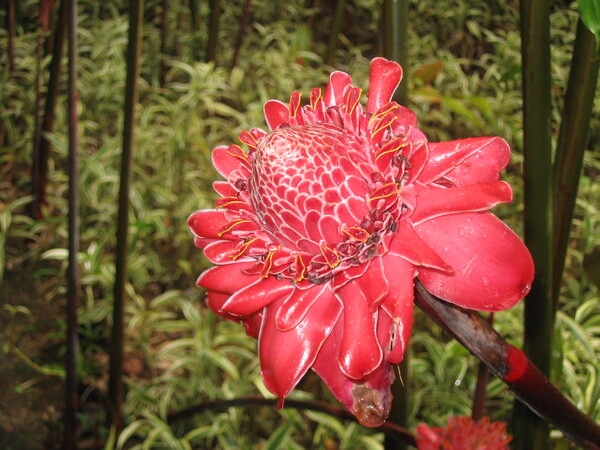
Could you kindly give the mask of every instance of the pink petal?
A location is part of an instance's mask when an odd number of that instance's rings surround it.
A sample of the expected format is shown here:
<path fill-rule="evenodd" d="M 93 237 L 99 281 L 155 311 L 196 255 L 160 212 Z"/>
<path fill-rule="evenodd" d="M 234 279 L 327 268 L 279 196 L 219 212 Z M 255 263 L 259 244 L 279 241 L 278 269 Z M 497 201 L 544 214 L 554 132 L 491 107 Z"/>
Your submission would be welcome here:
<path fill-rule="evenodd" d="M 289 117 L 289 111 L 287 106 L 283 102 L 276 100 L 270 100 L 265 103 L 263 110 L 265 118 L 268 126 L 271 131 L 275 129 L 279 126 L 283 124 L 288 123 Z"/>
<path fill-rule="evenodd" d="M 365 297 L 370 312 L 373 312 L 388 294 L 389 290 L 389 283 L 383 268 L 382 259 L 378 257 L 371 261 L 365 273 L 361 276 L 352 280 L 350 284 L 361 290 Z"/>
<path fill-rule="evenodd" d="M 187 224 L 196 237 L 210 238 L 215 239 L 219 237 L 219 232 L 229 221 L 226 217 L 226 212 L 223 210 L 201 210 L 195 212 L 188 217 Z"/>
<path fill-rule="evenodd" d="M 213 188 L 217 193 L 223 197 L 231 197 L 237 195 L 237 191 L 236 190 L 229 182 L 225 181 L 216 181 L 214 182 L 213 183 Z"/>
<path fill-rule="evenodd" d="M 254 338 L 258 338 L 259 333 L 262 320 L 262 313 L 256 313 L 249 316 L 241 317 L 230 314 L 222 310 L 222 306 L 231 295 L 209 291 L 207 295 L 207 304 L 216 314 L 228 320 L 239 323 L 242 322 L 248 335 Z"/>
<path fill-rule="evenodd" d="M 222 309 L 227 312 L 238 315 L 248 315 L 256 312 L 265 306 L 282 297 L 286 297 L 295 287 L 287 280 L 280 280 L 272 276 L 265 279 L 261 278 L 243 289 L 239 290 L 232 295 Z"/>
<path fill-rule="evenodd" d="M 500 171 L 506 167 L 510 159 L 510 149 L 507 143 L 503 139 L 495 137 L 482 137 L 436 143 L 429 143 L 429 156 L 428 163 L 419 177 L 419 181 L 425 184 L 430 183 L 442 177 L 447 178 L 457 185 L 464 185 L 481 182 L 498 181 Z"/>
<path fill-rule="evenodd" d="M 510 185 L 501 181 L 496 182 L 480 183 L 457 187 L 449 188 L 440 188 L 428 186 L 416 185 L 417 189 L 417 206 L 410 218 L 413 225 L 426 220 L 443 215 L 462 212 L 486 210 L 491 208 L 499 203 L 504 203 L 512 201 L 512 191 Z"/>
<path fill-rule="evenodd" d="M 358 289 L 350 282 L 339 289 L 336 293 L 344 305 L 344 331 L 340 346 L 339 362 L 341 370 L 350 378 L 359 379 L 371 372 L 381 363 L 383 354 L 375 335 L 377 312 L 370 312 L 364 293 Z"/>
<path fill-rule="evenodd" d="M 316 301 L 331 301 L 325 298 L 329 296 L 334 297 L 328 284 L 321 285 L 314 285 L 308 289 L 303 290 L 299 289 L 295 289 L 287 299 L 283 303 L 277 312 L 275 319 L 277 327 L 282 331 L 286 331 L 297 326 L 306 315 L 309 310 Z"/>
<path fill-rule="evenodd" d="M 250 161 L 247 154 L 238 146 L 234 145 L 230 146 L 219 146 L 214 149 L 212 153 L 212 161 L 214 166 L 217 170 L 224 178 L 228 179 L 230 173 L 241 167 L 250 168 Z"/>
<path fill-rule="evenodd" d="M 452 267 L 445 262 L 437 252 L 416 233 L 412 226 L 406 223 L 406 220 L 399 223 L 397 234 L 390 243 L 389 254 L 393 256 L 397 256 L 403 258 L 414 265 L 419 266 L 435 268 L 445 271 L 451 271 Z"/>
<path fill-rule="evenodd" d="M 381 305 L 382 309 L 388 314 L 393 324 L 393 338 L 391 342 L 391 348 L 386 358 L 389 362 L 398 363 L 402 360 L 407 347 L 411 332 L 413 320 L 414 296 L 414 279 L 416 272 L 414 266 L 403 258 L 393 256 L 388 253 L 382 258 L 385 274 L 390 286 L 389 293 Z M 378 327 L 383 327 L 383 322 L 382 317 L 386 315 L 380 313 Z"/>
<path fill-rule="evenodd" d="M 216 241 L 207 245 L 204 249 L 204 254 L 207 259 L 214 264 L 230 264 L 237 262 L 232 258 L 239 252 L 237 248 L 238 242 L 236 241 Z"/>
<path fill-rule="evenodd" d="M 336 105 L 341 105 L 343 102 L 343 95 L 346 87 L 352 85 L 352 79 L 346 72 L 336 71 L 330 74 L 330 78 L 325 92 L 324 99 L 325 105 L 328 107 Z"/>
<path fill-rule="evenodd" d="M 202 287 L 209 291 L 231 294 L 258 280 L 258 275 L 249 275 L 243 272 L 253 267 L 254 262 L 243 262 L 238 263 L 214 267 L 203 272 L 197 280 L 197 285 Z"/>
<path fill-rule="evenodd" d="M 340 369 L 339 365 L 331 363 L 337 359 L 343 326 L 340 320 L 331 334 L 325 341 L 317 356 L 312 368 L 323 380 L 337 399 L 351 412 L 355 415 L 361 424 L 368 427 L 376 427 L 381 425 L 389 414 L 392 402 L 392 396 L 390 390 L 390 386 L 394 379 L 394 373 L 391 364 L 385 363 L 381 364 L 372 372 L 360 380 L 355 380 L 346 376 Z"/>
<path fill-rule="evenodd" d="M 383 58 L 376 58 L 371 61 L 370 70 L 370 83 L 368 95 L 368 99 L 366 111 L 369 113 L 374 113 L 382 106 L 390 101 L 402 78 L 402 68 L 395 62 L 387 60 Z"/>
<path fill-rule="evenodd" d="M 261 366 L 261 374 L 267 388 L 280 398 L 279 407 L 283 406 L 283 400 L 290 392 L 314 362 L 323 342 L 330 333 L 339 318 L 342 308 L 335 296 L 331 295 L 322 295 L 307 312 L 303 320 L 295 327 L 286 331 L 281 331 L 277 325 L 276 316 L 284 301 L 283 297 L 265 308 L 261 331 L 259 337 L 259 354 Z"/>
<path fill-rule="evenodd" d="M 446 274 L 427 268 L 419 268 L 419 278 L 427 289 L 433 294 L 445 300 L 470 309 L 496 311 L 510 308 L 520 300 L 529 292 L 534 274 L 534 267 L 530 253 L 516 234 L 505 224 L 489 212 L 478 212 L 442 216 L 422 223 L 415 227 L 415 231 L 454 269 L 453 274 Z"/>

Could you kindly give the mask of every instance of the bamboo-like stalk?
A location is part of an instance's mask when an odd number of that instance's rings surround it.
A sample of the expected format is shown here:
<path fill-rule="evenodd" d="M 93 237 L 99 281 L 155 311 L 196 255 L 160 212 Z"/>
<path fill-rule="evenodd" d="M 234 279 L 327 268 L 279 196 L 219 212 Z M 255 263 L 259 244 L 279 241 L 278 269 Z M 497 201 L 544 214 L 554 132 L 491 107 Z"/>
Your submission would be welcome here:
<path fill-rule="evenodd" d="M 192 42 L 193 47 L 192 50 L 192 54 L 194 61 L 199 59 L 198 31 L 199 27 L 199 15 L 198 0 L 189 0 L 189 5 L 191 21 L 192 31 L 193 35 Z"/>
<path fill-rule="evenodd" d="M 421 283 L 417 281 L 415 301 L 417 305 L 464 346 L 475 356 L 486 364 L 490 371 L 508 385 L 511 393 L 526 407 L 533 413 L 557 427 L 571 440 L 585 449 L 597 449 L 600 445 L 600 426 L 571 403 L 562 393 L 525 355 L 522 351 L 507 343 L 476 311 L 466 310 L 435 297 L 426 290 Z M 510 447 L 523 446 L 516 435 Z"/>
<path fill-rule="evenodd" d="M 554 307 L 556 311 L 569 238 L 585 148 L 589 132 L 589 126 L 593 105 L 600 63 L 600 59 L 596 53 L 596 40 L 594 36 L 579 19 L 575 40 L 569 78 L 558 139 L 554 172 L 554 190 L 555 194 L 554 213 L 554 255 L 553 290 Z"/>
<path fill-rule="evenodd" d="M 239 32 L 236 40 L 234 48 L 234 52 L 230 68 L 233 69 L 237 65 L 237 61 L 240 49 L 242 45 L 246 29 L 249 21 L 249 17 L 251 2 L 251 0 L 245 0 L 245 4 L 243 9 Z"/>
<path fill-rule="evenodd" d="M 63 448 L 68 450 L 78 448 L 77 429 L 77 415 L 79 403 L 78 386 L 79 379 L 78 370 L 78 360 L 79 348 L 77 311 L 80 303 L 79 288 L 79 270 L 77 256 L 79 252 L 79 193 L 78 189 L 79 171 L 78 153 L 79 149 L 78 128 L 78 112 L 77 70 L 78 64 L 77 13 L 78 0 L 69 0 L 68 22 L 69 36 L 68 45 L 69 67 L 68 96 L 69 110 L 69 204 L 68 229 L 69 233 L 68 244 L 69 255 L 68 264 L 67 343 L 65 392 L 66 398 L 64 420 L 65 426 Z"/>
<path fill-rule="evenodd" d="M 130 9 L 128 43 L 126 60 L 127 64 L 124 111 L 123 142 L 121 162 L 118 207 L 117 242 L 114 293 L 113 316 L 113 326 L 111 335 L 109 393 L 110 409 L 112 424 L 117 433 L 123 428 L 122 402 L 124 397 L 124 389 L 122 381 L 123 367 L 123 321 L 125 297 L 125 284 L 127 275 L 129 195 L 130 189 L 131 169 L 135 123 L 135 108 L 138 97 L 138 81 L 140 69 L 141 40 L 143 23 L 144 0 L 130 0 Z"/>
<path fill-rule="evenodd" d="M 59 93 L 59 85 L 62 66 L 62 59 L 64 43 L 66 33 L 67 13 L 68 0 L 61 0 L 59 10 L 56 28 L 54 32 L 53 47 L 53 52 L 49 70 L 49 78 L 46 93 L 44 111 L 38 145 L 34 145 L 34 151 L 32 161 L 32 192 L 34 199 L 31 205 L 31 209 L 30 213 L 32 217 L 41 217 L 41 206 L 45 201 L 45 196 L 47 180 L 48 162 L 50 156 L 51 146 L 51 142 L 47 139 L 45 135 L 53 130 L 56 105 Z"/>
<path fill-rule="evenodd" d="M 161 15 L 161 33 L 160 56 L 159 80 L 161 87 L 164 87 L 165 82 L 166 68 L 165 60 L 167 52 L 168 25 L 168 7 L 169 3 L 168 0 L 162 0 L 161 4 L 162 8 Z"/>
<path fill-rule="evenodd" d="M 219 26 L 221 11 L 221 0 L 210 0 L 210 6 L 211 10 L 210 15 L 209 29 L 206 60 L 215 62 L 216 57 L 216 51 L 218 38 Z"/>
<path fill-rule="evenodd" d="M 394 95 L 394 100 L 400 104 L 408 105 L 408 41 L 408 18 L 409 4 L 408 0 L 384 0 L 382 20 L 383 32 L 383 54 L 386 59 L 397 61 L 403 68 L 403 79 Z M 400 377 L 397 378 L 391 388 L 394 400 L 390 414 L 389 421 L 404 427 L 408 427 L 409 413 L 408 407 L 410 384 L 410 349 L 407 349 L 399 366 Z M 403 449 L 407 448 L 407 443 L 393 434 L 385 434 L 385 448 Z"/>
<path fill-rule="evenodd" d="M 549 374 L 551 359 L 551 346 L 554 323 L 554 314 L 552 298 L 552 205 L 551 116 L 551 92 L 549 6 L 549 0 L 521 0 L 522 66 L 523 89 L 524 153 L 525 242 L 532 254 L 536 269 L 536 274 L 530 294 L 526 297 L 524 320 L 525 324 L 524 351 L 544 374 Z M 514 448 L 526 450 L 547 449 L 549 445 L 549 427 L 545 422 L 519 403 L 515 403 L 513 422 Z"/>
<path fill-rule="evenodd" d="M 399 86 L 394 95 L 394 100 L 403 105 L 407 105 L 408 101 L 408 24 L 409 4 L 408 0 L 384 0 L 383 9 L 383 53 L 386 58 L 398 62 L 403 68 L 403 81 Z"/>
<path fill-rule="evenodd" d="M 329 41 L 325 57 L 325 63 L 331 66 L 335 64 L 337 46 L 339 38 L 339 35 L 345 14 L 346 0 L 336 0 L 334 15 Z"/>
<path fill-rule="evenodd" d="M 32 189 L 33 201 L 30 207 L 30 216 L 34 219 L 38 219 L 42 217 L 41 207 L 47 203 L 46 192 L 48 161 L 47 156 L 41 154 L 41 114 L 42 94 L 41 90 L 42 70 L 41 63 L 43 56 L 43 47 L 45 31 L 41 28 L 37 39 L 36 54 L 36 58 L 35 99 L 33 111 L 34 123 L 32 160 Z"/>
<path fill-rule="evenodd" d="M 14 73 L 15 69 L 15 51 L 14 47 L 15 35 L 15 29 L 14 25 L 15 19 L 15 5 L 14 0 L 8 0 L 7 5 L 7 21 L 8 43 L 8 49 L 9 71 L 10 74 Z"/>

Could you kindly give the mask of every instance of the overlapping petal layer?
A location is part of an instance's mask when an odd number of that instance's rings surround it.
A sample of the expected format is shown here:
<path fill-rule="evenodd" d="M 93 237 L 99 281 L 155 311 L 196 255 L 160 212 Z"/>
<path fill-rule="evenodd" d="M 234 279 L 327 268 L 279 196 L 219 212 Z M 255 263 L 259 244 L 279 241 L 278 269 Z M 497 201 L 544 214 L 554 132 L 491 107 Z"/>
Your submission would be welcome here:
<path fill-rule="evenodd" d="M 386 418 L 391 406 L 390 385 L 395 377 L 392 365 L 402 361 L 412 327 L 414 279 L 416 275 L 431 292 L 447 301 L 474 309 L 495 311 L 511 307 L 528 292 L 533 275 L 533 264 L 527 249 L 513 232 L 487 210 L 513 198 L 510 186 L 499 179 L 511 156 L 507 142 L 498 138 L 477 138 L 441 143 L 428 143 L 412 112 L 390 100 L 403 75 L 398 64 L 378 57 L 371 62 L 371 83 L 365 108 L 361 103 L 361 89 L 354 87 L 348 73 L 333 72 L 323 95 L 320 88 L 313 89 L 305 106 L 298 92 L 292 94 L 288 103 L 270 99 L 263 108 L 269 132 L 256 128 L 240 133 L 240 145 L 218 146 L 213 152 L 213 164 L 226 181 L 215 182 L 218 209 L 198 211 L 187 220 L 196 244 L 217 267 L 207 270 L 197 282 L 208 291 L 207 304 L 221 316 L 244 324 L 249 335 L 257 338 L 264 385 L 283 401 L 310 367 L 319 374 L 337 398 L 367 426 L 378 426 Z"/>

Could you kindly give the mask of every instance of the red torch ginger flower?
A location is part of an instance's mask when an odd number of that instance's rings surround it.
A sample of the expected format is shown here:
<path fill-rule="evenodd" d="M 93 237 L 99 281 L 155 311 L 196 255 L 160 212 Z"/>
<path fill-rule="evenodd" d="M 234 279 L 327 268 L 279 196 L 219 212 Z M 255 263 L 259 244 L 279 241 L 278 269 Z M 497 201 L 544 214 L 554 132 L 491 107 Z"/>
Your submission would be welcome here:
<path fill-rule="evenodd" d="M 214 148 L 213 163 L 227 181 L 214 182 L 218 209 L 197 211 L 187 221 L 206 257 L 216 265 L 202 274 L 197 283 L 208 291 L 207 302 L 214 311 L 225 318 L 244 323 L 248 334 L 258 339 L 262 377 L 268 389 L 280 398 L 279 406 L 310 367 L 323 379 L 336 397 L 366 426 L 378 426 L 387 418 L 391 405 L 390 385 L 394 378 L 393 365 L 401 361 L 411 333 L 415 276 L 434 295 L 466 308 L 495 311 L 513 307 L 529 290 L 533 275 L 533 262 L 523 243 L 507 226 L 487 210 L 501 202 L 511 202 L 511 186 L 499 180 L 499 172 L 509 163 L 510 149 L 504 139 L 478 138 L 431 144 L 417 127 L 414 113 L 390 100 L 403 75 L 400 65 L 378 57 L 371 62 L 370 85 L 366 107 L 360 105 L 361 89 L 354 87 L 348 73 L 333 72 L 324 94 L 318 87 L 311 91 L 308 104 L 302 107 L 300 92 L 293 93 L 288 105 L 272 99 L 263 106 L 269 132 L 256 128 L 239 134 L 247 150 L 235 145 Z"/>
<path fill-rule="evenodd" d="M 494 422 L 490 423 L 489 418 L 485 417 L 475 423 L 470 417 L 450 417 L 447 428 L 433 427 L 423 424 L 417 425 L 417 446 L 419 450 L 508 450 L 512 437 L 507 434 L 506 425 L 504 422 Z"/>

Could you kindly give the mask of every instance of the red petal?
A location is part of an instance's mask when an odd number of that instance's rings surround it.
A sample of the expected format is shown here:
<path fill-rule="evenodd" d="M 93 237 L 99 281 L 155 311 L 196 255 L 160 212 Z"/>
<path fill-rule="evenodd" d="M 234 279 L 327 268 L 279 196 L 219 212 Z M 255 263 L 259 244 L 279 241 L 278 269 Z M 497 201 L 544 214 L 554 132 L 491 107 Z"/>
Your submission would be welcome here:
<path fill-rule="evenodd" d="M 228 264 L 235 263 L 233 256 L 239 253 L 237 248 L 238 242 L 234 241 L 216 241 L 207 245 L 204 249 L 204 254 L 207 259 L 214 264 Z"/>
<path fill-rule="evenodd" d="M 324 97 L 325 105 L 328 107 L 343 104 L 343 96 L 345 88 L 352 85 L 352 79 L 346 72 L 336 71 L 331 73 Z"/>
<path fill-rule="evenodd" d="M 508 202 L 512 201 L 512 191 L 510 185 L 501 181 L 496 182 L 482 183 L 450 188 L 440 188 L 428 186 L 416 185 L 417 191 L 417 206 L 410 218 L 413 225 L 432 218 L 443 215 L 462 212 L 486 210 L 491 208 L 499 203 Z"/>
<path fill-rule="evenodd" d="M 201 210 L 195 212 L 189 216 L 187 223 L 194 235 L 198 237 L 209 238 L 215 239 L 219 237 L 219 232 L 229 221 L 226 217 L 226 212 L 223 210 Z"/>
<path fill-rule="evenodd" d="M 389 316 L 394 324 L 393 331 L 394 334 L 390 351 L 386 358 L 390 362 L 395 363 L 399 363 L 402 359 L 408 345 L 413 321 L 414 295 L 414 278 L 416 274 L 416 270 L 412 264 L 402 258 L 393 256 L 388 253 L 382 259 L 386 278 L 388 279 L 390 286 L 389 294 L 382 303 L 382 308 Z M 380 314 L 379 320 L 382 321 L 383 314 Z M 378 327 L 382 326 L 381 322 Z"/>
<path fill-rule="evenodd" d="M 431 293 L 455 304 L 472 309 L 494 311 L 510 308 L 520 300 L 529 292 L 534 274 L 534 267 L 530 253 L 516 234 L 506 225 L 491 213 L 480 212 L 478 213 L 465 213 L 443 216 L 424 222 L 415 227 L 415 231 L 454 269 L 453 274 L 446 274 L 425 268 L 419 269 L 419 278 Z"/>
<path fill-rule="evenodd" d="M 382 361 L 382 351 L 375 335 L 377 312 L 370 312 L 364 293 L 354 287 L 352 283 L 348 283 L 339 289 L 336 293 L 343 303 L 344 309 L 344 329 L 340 347 L 339 362 L 341 370 L 350 378 L 359 379 L 376 369 Z"/>
<path fill-rule="evenodd" d="M 405 221 L 401 221 L 396 235 L 390 243 L 389 254 L 401 257 L 413 264 L 417 266 L 430 267 L 446 271 L 451 271 L 452 267 L 445 262 L 438 253 L 437 253 L 424 241 L 419 236 L 411 226 L 406 224 Z"/>
<path fill-rule="evenodd" d="M 326 296 L 334 297 L 328 284 L 314 285 L 308 289 L 304 290 L 299 289 L 295 289 L 278 310 L 275 319 L 277 326 L 282 332 L 296 327 L 305 316 L 309 310 L 316 301 L 329 301 Z"/>
<path fill-rule="evenodd" d="M 212 153 L 212 161 L 214 166 L 217 170 L 224 178 L 228 179 L 230 173 L 239 168 L 242 167 L 249 169 L 251 164 L 249 157 L 239 146 L 235 145 L 229 146 L 219 146 L 214 149 Z"/>
<path fill-rule="evenodd" d="M 387 60 L 383 58 L 376 58 L 371 61 L 370 70 L 370 83 L 368 95 L 368 99 L 366 111 L 370 113 L 374 113 L 382 106 L 390 101 L 402 78 L 402 68 L 395 62 Z"/>
<path fill-rule="evenodd" d="M 373 312 L 376 308 L 387 295 L 389 291 L 389 284 L 383 269 L 382 259 L 378 257 L 371 261 L 367 270 L 361 277 L 356 278 L 350 282 L 350 286 L 353 285 L 364 293 L 367 303 L 369 311 Z"/>
<path fill-rule="evenodd" d="M 339 365 L 331 363 L 337 359 L 343 326 L 339 320 L 331 334 L 325 341 L 313 365 L 313 369 L 323 380 L 338 400 L 351 412 L 356 415 L 357 419 L 365 426 L 374 427 L 381 425 L 387 417 L 390 411 L 392 398 L 390 390 L 390 386 L 394 379 L 394 375 L 391 364 L 385 363 L 381 364 L 372 372 L 360 380 L 355 380 L 348 377 L 341 371 Z"/>
<path fill-rule="evenodd" d="M 481 182 L 498 181 L 500 171 L 506 167 L 510 159 L 510 149 L 507 143 L 503 139 L 495 137 L 483 137 L 436 143 L 429 143 L 429 160 L 419 177 L 419 181 L 425 184 L 435 181 L 441 177 L 445 177 L 457 185 L 464 185 Z"/>
<path fill-rule="evenodd" d="M 270 130 L 274 130 L 279 126 L 288 122 L 289 118 L 289 112 L 288 108 L 284 103 L 277 100 L 270 100 L 265 103 L 263 110 L 265 118 Z"/>
<path fill-rule="evenodd" d="M 245 288 L 236 292 L 232 295 L 223 308 L 226 312 L 238 315 L 248 315 L 256 312 L 267 305 L 281 297 L 286 297 L 295 288 L 290 282 L 285 280 L 279 280 L 272 276 L 265 279 L 261 278 L 256 281 Z"/>
<path fill-rule="evenodd" d="M 259 340 L 259 354 L 261 365 L 261 373 L 266 386 L 271 392 L 280 397 L 280 407 L 284 399 L 295 386 L 301 378 L 312 365 L 315 360 L 323 342 L 330 333 L 339 318 L 342 308 L 337 299 L 332 295 L 324 295 L 309 309 L 304 318 L 298 325 L 288 331 L 281 331 L 277 326 L 276 313 L 281 307 L 284 301 L 280 299 L 265 309 Z"/>
<path fill-rule="evenodd" d="M 258 279 L 258 275 L 248 275 L 243 272 L 253 267 L 254 263 L 244 262 L 214 267 L 207 270 L 201 274 L 197 281 L 197 285 L 202 287 L 210 291 L 232 294 L 254 282 Z"/>
<path fill-rule="evenodd" d="M 236 190 L 229 182 L 225 181 L 216 181 L 214 182 L 213 183 L 213 188 L 217 193 L 223 197 L 229 197 L 237 195 L 238 192 Z"/>

